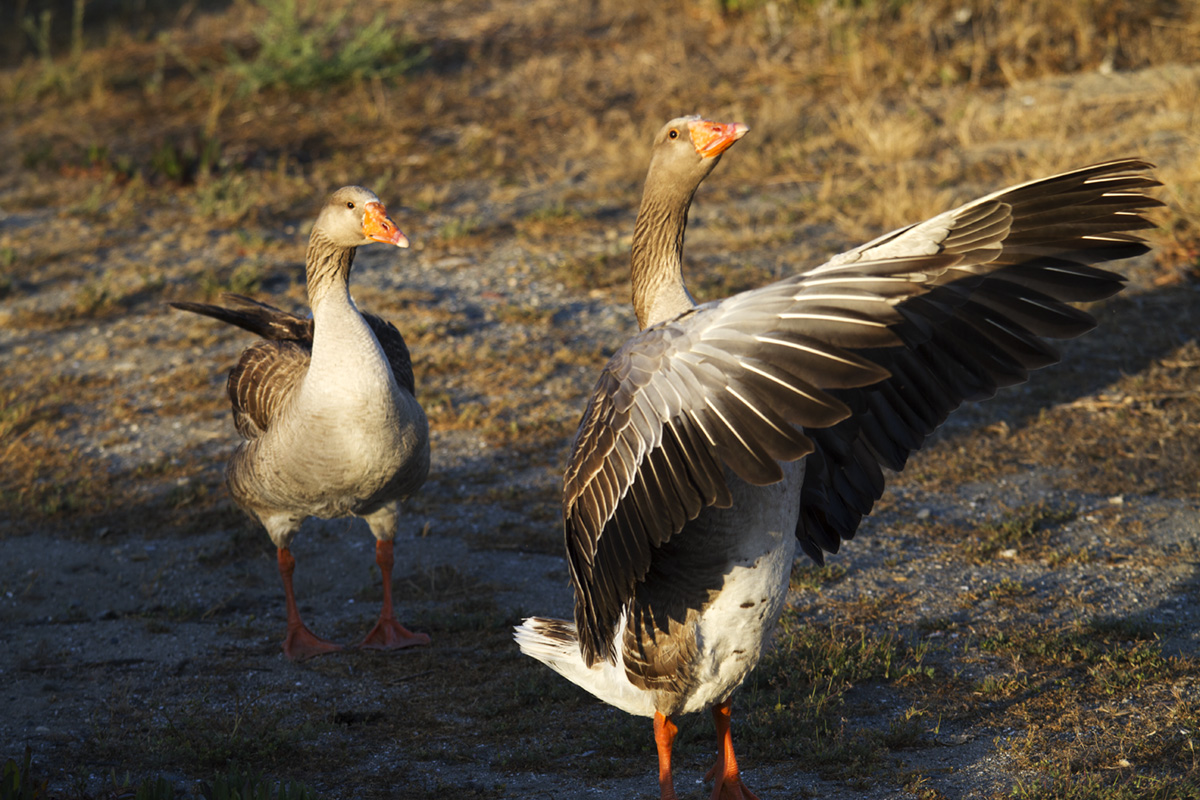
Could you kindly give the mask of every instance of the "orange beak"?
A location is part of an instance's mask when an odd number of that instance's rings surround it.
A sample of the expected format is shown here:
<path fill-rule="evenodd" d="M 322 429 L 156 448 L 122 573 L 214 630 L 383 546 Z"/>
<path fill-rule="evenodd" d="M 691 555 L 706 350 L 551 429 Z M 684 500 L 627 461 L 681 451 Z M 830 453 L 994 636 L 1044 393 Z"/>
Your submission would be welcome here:
<path fill-rule="evenodd" d="M 390 218 L 383 204 L 376 202 L 366 204 L 363 220 L 363 232 L 367 238 L 378 242 L 390 244 L 403 248 L 408 248 L 409 240 Z"/>
<path fill-rule="evenodd" d="M 690 133 L 693 144 L 698 154 L 705 158 L 715 157 L 722 153 L 745 134 L 749 130 L 748 126 L 742 123 L 731 123 L 727 124 L 717 123 L 706 120 L 699 120 L 690 124 Z"/>

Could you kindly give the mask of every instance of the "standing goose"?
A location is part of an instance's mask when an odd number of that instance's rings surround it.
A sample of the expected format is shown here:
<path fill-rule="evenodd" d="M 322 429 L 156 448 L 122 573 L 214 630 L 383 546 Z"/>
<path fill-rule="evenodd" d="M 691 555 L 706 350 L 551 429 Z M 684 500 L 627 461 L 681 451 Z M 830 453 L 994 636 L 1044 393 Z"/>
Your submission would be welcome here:
<path fill-rule="evenodd" d="M 307 290 L 313 317 L 305 319 L 242 296 L 226 295 L 231 307 L 179 302 L 170 305 L 234 324 L 264 338 L 244 351 L 227 384 L 236 428 L 245 439 L 227 464 L 226 480 L 236 504 L 263 524 L 278 550 L 278 564 L 284 587 L 288 620 L 283 649 L 288 659 L 299 660 L 340 649 L 339 645 L 314 635 L 302 622 L 291 583 L 296 562 L 288 549 L 304 518 L 353 515 L 365 518 L 376 540 L 376 561 L 382 573 L 384 595 L 379 620 L 359 646 L 386 650 L 428 644 L 428 635 L 411 632 L 394 619 L 392 599 L 393 546 L 401 501 L 416 492 L 427 478 L 430 458 L 427 418 L 414 396 L 414 379 L 409 353 L 397 328 L 377 316 L 360 313 L 350 296 L 348 282 L 356 247 L 376 241 L 407 248 L 408 242 L 376 195 L 363 187 L 347 186 L 334 192 L 314 223 L 306 256 Z"/>
<path fill-rule="evenodd" d="M 785 601 L 796 544 L 817 563 L 849 538 L 884 490 L 883 466 L 899 471 L 912 451 L 963 401 L 983 399 L 1059 358 L 1042 337 L 1069 338 L 1095 327 L 1092 317 L 1066 303 L 1101 299 L 1120 291 L 1123 278 L 1089 265 L 1139 255 L 1148 249 L 1132 231 L 1151 227 L 1139 212 L 1161 204 L 1143 193 L 1157 183 L 1142 160 L 1113 161 L 1018 185 L 875 240 L 792 278 L 697 306 L 683 283 L 681 268 L 686 215 L 697 187 L 748 127 L 685 117 L 670 121 L 656 136 L 632 246 L 633 305 L 642 331 L 623 345 L 604 368 L 583 415 L 564 477 L 565 541 L 575 601 L 574 622 L 530 617 L 514 633 L 520 649 L 605 701 L 630 713 L 654 717 L 662 800 L 675 799 L 670 758 L 677 714 L 711 709 L 719 738 L 712 800 L 751 800 L 756 797 L 741 781 L 730 734 L 730 696 L 757 663 Z"/>

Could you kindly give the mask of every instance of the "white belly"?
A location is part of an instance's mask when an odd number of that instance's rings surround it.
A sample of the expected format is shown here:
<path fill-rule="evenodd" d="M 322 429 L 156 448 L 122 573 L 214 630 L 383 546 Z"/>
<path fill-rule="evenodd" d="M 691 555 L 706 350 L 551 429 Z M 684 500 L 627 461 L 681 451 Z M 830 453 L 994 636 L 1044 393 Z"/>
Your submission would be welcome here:
<path fill-rule="evenodd" d="M 802 465 L 785 465 L 785 480 L 768 487 L 756 487 L 741 483 L 731 487 L 735 501 L 731 509 L 710 509 L 706 523 L 728 531 L 736 546 L 733 564 L 720 591 L 700 615 L 696 625 L 698 651 L 695 669 L 695 687 L 684 700 L 682 710 L 686 713 L 702 710 L 729 697 L 758 663 L 785 603 L 796 546 L 795 531 L 799 513 L 800 486 L 803 476 Z"/>

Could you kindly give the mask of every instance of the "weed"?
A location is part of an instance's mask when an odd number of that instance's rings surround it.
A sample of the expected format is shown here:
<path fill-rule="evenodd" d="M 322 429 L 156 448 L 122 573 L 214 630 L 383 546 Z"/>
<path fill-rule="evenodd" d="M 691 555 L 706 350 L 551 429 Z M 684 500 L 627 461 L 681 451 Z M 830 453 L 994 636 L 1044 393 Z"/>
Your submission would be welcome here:
<path fill-rule="evenodd" d="M 55 413 L 38 401 L 28 397 L 23 393 L 16 390 L 0 392 L 0 441 L 8 441 L 10 436 L 17 436 L 41 421 L 52 419 Z"/>
<path fill-rule="evenodd" d="M 1087 621 L 1082 628 L 1082 635 L 1098 637 L 1102 639 L 1111 639 L 1149 641 L 1156 639 L 1159 634 L 1159 626 L 1143 618 L 1096 617 Z"/>
<path fill-rule="evenodd" d="M 64 97 L 73 97 L 77 92 L 85 73 L 81 68 L 83 49 L 83 33 L 84 11 L 87 0 L 73 0 L 73 11 L 71 21 L 69 58 L 63 63 L 56 63 L 52 51 L 53 11 L 45 8 L 37 18 L 25 17 L 21 18 L 21 27 L 32 42 L 38 55 L 39 71 L 34 83 L 34 94 L 39 95 L 49 91 L 55 91 Z"/>
<path fill-rule="evenodd" d="M 556 276 L 567 287 L 576 290 L 590 291 L 596 289 L 606 289 L 622 285 L 628 285 L 629 277 L 629 254 L 622 249 L 617 248 L 578 259 L 560 262 L 556 271 Z"/>
<path fill-rule="evenodd" d="M 1200 782 L 1193 779 L 1166 778 L 1149 775 L 1127 774 L 1112 776 L 1104 776 L 1093 774 L 1081 774 L 1068 770 L 1050 770 L 1048 775 L 1035 778 L 1019 778 L 1008 796 L 1016 800 L 1192 800 L 1200 795 Z"/>
<path fill-rule="evenodd" d="M 1057 526 L 1074 520 L 1078 513 L 1076 507 L 1055 508 L 1043 501 L 1004 512 L 1001 516 L 991 518 L 978 526 L 979 535 L 972 540 L 966 549 L 968 555 L 978 561 L 986 561 L 1002 551 L 1014 549 L 1019 552 L 1021 547 L 1026 547 Z"/>
<path fill-rule="evenodd" d="M 99 276 L 84 281 L 75 291 L 71 304 L 60 311 L 58 317 L 63 320 L 95 319 L 128 309 L 140 301 L 160 294 L 165 283 L 161 276 L 143 268 L 132 281 L 107 270 Z"/>
<path fill-rule="evenodd" d="M 243 221 L 247 218 L 260 199 L 259 195 L 254 186 L 252 177 L 234 172 L 228 172 L 206 177 L 201 175 L 197 181 L 194 199 L 196 209 L 201 216 L 230 225 Z"/>
<path fill-rule="evenodd" d="M 439 227 L 437 231 L 438 238 L 447 241 L 454 241 L 467 238 L 478 232 L 482 220 L 476 216 L 454 217 Z"/>
<path fill-rule="evenodd" d="M 219 140 L 205 133 L 181 143 L 173 141 L 164 141 L 152 154 L 150 162 L 151 175 L 161 176 L 178 184 L 191 183 L 203 177 L 209 176 L 217 167 L 221 158 L 221 146 Z"/>
<path fill-rule="evenodd" d="M 47 781 L 35 782 L 32 771 L 32 749 L 27 745 L 23 759 L 19 765 L 14 759 L 9 759 L 0 770 L 0 800 L 41 800 L 48 798 Z"/>
<path fill-rule="evenodd" d="M 303 89 L 334 85 L 352 79 L 388 78 L 404 74 L 423 61 L 427 54 L 396 38 L 384 14 L 380 12 L 365 26 L 356 26 L 350 39 L 342 42 L 340 34 L 348 9 L 347 7 L 320 21 L 316 2 L 302 5 L 300 0 L 260 0 L 268 16 L 254 31 L 260 48 L 252 60 L 244 61 L 231 51 L 229 69 L 240 81 L 239 92 L 252 93 L 268 87 Z"/>
<path fill-rule="evenodd" d="M 214 782 L 202 784 L 201 793 L 204 800 L 318 800 L 318 795 L 304 784 L 291 782 L 284 784 L 272 781 L 256 773 L 235 770 L 212 781 Z"/>
<path fill-rule="evenodd" d="M 918 620 L 916 624 L 918 630 L 925 632 L 944 632 L 953 630 L 957 625 L 954 621 L 946 617 L 924 617 Z"/>
<path fill-rule="evenodd" d="M 230 270 L 207 272 L 200 277 L 200 287 L 206 299 L 212 299 L 224 293 L 233 293 L 247 295 L 253 294 L 260 289 L 264 276 L 261 262 L 254 260 L 243 260 Z"/>
<path fill-rule="evenodd" d="M 796 562 L 792 568 L 789 586 L 791 590 L 806 592 L 819 592 L 823 585 L 835 583 L 844 578 L 848 572 L 847 568 L 840 563 L 830 563 L 820 567 L 805 560 Z"/>
<path fill-rule="evenodd" d="M 134 795 L 134 800 L 174 800 L 176 795 L 174 787 L 166 778 L 160 777 L 144 781 L 138 786 Z"/>
<path fill-rule="evenodd" d="M 528 214 L 526 219 L 536 222 L 558 222 L 577 221 L 580 217 L 579 213 L 574 209 L 570 207 L 560 198 L 549 204 L 538 207 Z"/>
<path fill-rule="evenodd" d="M 238 687 L 230 684 L 223 693 L 210 689 L 177 708 L 164 712 L 165 727 L 156 730 L 157 739 L 148 743 L 155 753 L 167 763 L 184 763 L 200 769 L 226 768 L 229 763 L 275 764 L 295 755 L 303 748 L 303 742 L 315 733 L 309 723 L 296 726 L 282 724 L 285 713 L 264 697 L 245 697 Z"/>
<path fill-rule="evenodd" d="M 1034 591 L 1024 584 L 1006 577 L 989 590 L 989 596 L 992 600 L 999 601 L 1007 601 L 1029 595 Z"/>
<path fill-rule="evenodd" d="M 747 725 L 756 736 L 780 737 L 788 752 L 800 752 L 802 743 L 816 736 L 834 734 L 834 710 L 842 703 L 845 693 L 857 683 L 874 679 L 886 680 L 895 676 L 901 664 L 908 666 L 909 652 L 896 638 L 889 636 L 878 637 L 868 634 L 866 630 L 848 631 L 803 623 L 795 612 L 787 610 L 781 620 L 775 648 L 765 656 L 747 684 L 753 701 Z"/>

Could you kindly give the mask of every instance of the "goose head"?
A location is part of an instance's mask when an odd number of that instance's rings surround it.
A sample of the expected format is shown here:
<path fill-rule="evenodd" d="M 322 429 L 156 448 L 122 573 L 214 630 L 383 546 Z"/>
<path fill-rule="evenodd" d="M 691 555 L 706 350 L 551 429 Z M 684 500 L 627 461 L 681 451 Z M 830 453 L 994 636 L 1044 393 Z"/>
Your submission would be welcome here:
<path fill-rule="evenodd" d="M 661 182 L 665 189 L 671 184 L 689 195 L 715 167 L 722 153 L 749 131 L 748 125 L 740 123 L 717 123 L 694 115 L 679 117 L 666 123 L 654 137 L 648 183 Z"/>
<path fill-rule="evenodd" d="M 390 218 L 385 206 L 373 192 L 360 186 L 345 186 L 334 192 L 318 216 L 313 230 L 337 247 L 350 248 L 375 242 L 390 244 L 404 248 L 409 246 L 409 240 Z"/>

